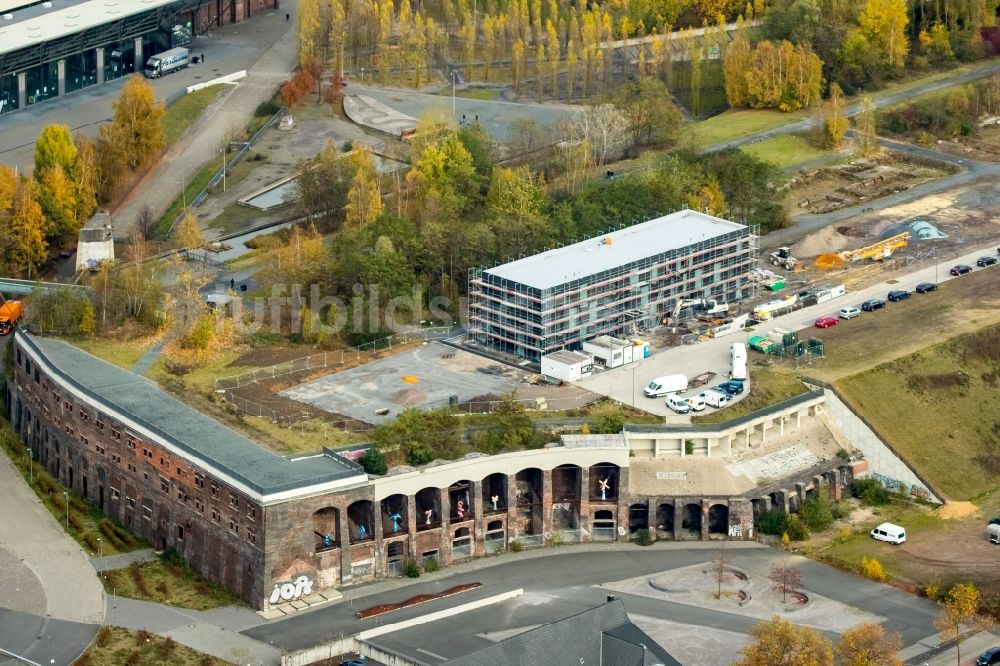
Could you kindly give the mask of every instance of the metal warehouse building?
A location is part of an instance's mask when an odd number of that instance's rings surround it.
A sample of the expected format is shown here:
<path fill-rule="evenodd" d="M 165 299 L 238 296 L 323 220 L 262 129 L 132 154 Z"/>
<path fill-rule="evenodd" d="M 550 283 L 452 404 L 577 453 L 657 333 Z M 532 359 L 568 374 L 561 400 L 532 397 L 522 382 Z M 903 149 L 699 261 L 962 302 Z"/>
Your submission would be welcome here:
<path fill-rule="evenodd" d="M 581 242 L 537 254 L 489 269 L 473 269 L 469 275 L 469 338 L 494 349 L 538 362 L 542 355 L 563 348 L 578 349 L 583 342 L 601 335 L 629 335 L 656 325 L 681 299 L 704 298 L 732 301 L 747 297 L 751 292 L 750 272 L 755 262 L 757 237 L 748 226 L 691 210 L 683 210 Z"/>
<path fill-rule="evenodd" d="M 217 26 L 241 21 L 263 11 L 277 8 L 278 0 L 81 0 L 47 0 L 41 3 L 24 0 L 0 0 L 0 113 L 22 109 L 47 99 L 123 77 L 141 69 L 148 56 L 170 48 L 189 44 L 193 36 Z"/>

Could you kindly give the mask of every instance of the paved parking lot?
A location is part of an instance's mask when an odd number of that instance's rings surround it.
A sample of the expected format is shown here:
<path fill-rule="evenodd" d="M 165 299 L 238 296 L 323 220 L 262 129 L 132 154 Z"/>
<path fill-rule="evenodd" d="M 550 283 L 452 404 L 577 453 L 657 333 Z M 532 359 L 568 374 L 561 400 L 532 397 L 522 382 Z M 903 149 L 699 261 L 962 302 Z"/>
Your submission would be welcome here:
<path fill-rule="evenodd" d="M 510 367 L 497 364 L 476 355 L 449 347 L 437 342 L 430 342 L 415 349 L 391 356 L 348 370 L 332 374 L 282 391 L 281 395 L 327 411 L 377 425 L 391 420 L 410 407 L 429 408 L 447 406 L 452 398 L 462 403 L 481 396 L 503 396 L 519 386 L 521 373 Z"/>

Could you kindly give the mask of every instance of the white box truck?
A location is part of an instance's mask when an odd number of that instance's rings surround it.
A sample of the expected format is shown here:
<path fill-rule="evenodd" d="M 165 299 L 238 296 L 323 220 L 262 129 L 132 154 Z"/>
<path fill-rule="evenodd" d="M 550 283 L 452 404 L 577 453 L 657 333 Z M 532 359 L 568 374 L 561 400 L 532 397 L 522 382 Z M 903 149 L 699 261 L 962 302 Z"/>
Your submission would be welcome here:
<path fill-rule="evenodd" d="M 541 374 L 551 380 L 562 382 L 572 382 L 591 375 L 593 370 L 593 359 L 590 355 L 579 352 L 564 350 L 560 350 L 541 356 Z"/>
<path fill-rule="evenodd" d="M 182 69 L 187 67 L 189 63 L 189 52 L 187 48 L 181 47 L 177 47 L 150 57 L 145 64 L 144 73 L 147 78 L 158 78 L 176 70 Z"/>
<path fill-rule="evenodd" d="M 688 380 L 686 376 L 682 374 L 673 375 L 658 377 L 651 381 L 649 385 L 643 389 L 643 394 L 650 398 L 658 397 L 672 393 L 676 393 L 686 391 L 688 387 Z"/>
<path fill-rule="evenodd" d="M 747 377 L 747 356 L 746 345 L 741 342 L 731 344 L 731 371 L 730 375 L 732 379 L 746 381 Z"/>

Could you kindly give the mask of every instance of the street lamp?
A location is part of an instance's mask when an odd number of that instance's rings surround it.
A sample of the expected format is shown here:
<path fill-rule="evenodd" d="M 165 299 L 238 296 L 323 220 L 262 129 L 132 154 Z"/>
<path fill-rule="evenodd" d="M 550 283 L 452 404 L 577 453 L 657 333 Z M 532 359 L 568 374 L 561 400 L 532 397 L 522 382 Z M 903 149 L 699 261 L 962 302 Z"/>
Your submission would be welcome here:
<path fill-rule="evenodd" d="M 97 565 L 100 572 L 102 556 L 102 541 L 100 537 L 96 538 L 98 545 L 98 560 Z"/>
<path fill-rule="evenodd" d="M 223 186 L 223 192 L 226 193 L 226 146 L 225 144 L 219 149 L 222 154 L 222 164 Z"/>
<path fill-rule="evenodd" d="M 361 83 L 364 83 L 364 79 L 365 67 L 361 67 L 360 69 L 361 77 Z"/>
<path fill-rule="evenodd" d="M 456 73 L 453 69 L 451 72 L 452 85 L 453 117 L 457 116 L 456 115 L 456 98 L 455 94 L 456 78 Z"/>
<path fill-rule="evenodd" d="M 33 453 L 30 447 L 27 447 L 26 449 L 29 459 L 29 486 L 33 488 Z"/>
<path fill-rule="evenodd" d="M 68 497 L 68 491 L 64 491 L 65 503 L 65 526 L 68 532 L 68 506 L 69 502 Z"/>

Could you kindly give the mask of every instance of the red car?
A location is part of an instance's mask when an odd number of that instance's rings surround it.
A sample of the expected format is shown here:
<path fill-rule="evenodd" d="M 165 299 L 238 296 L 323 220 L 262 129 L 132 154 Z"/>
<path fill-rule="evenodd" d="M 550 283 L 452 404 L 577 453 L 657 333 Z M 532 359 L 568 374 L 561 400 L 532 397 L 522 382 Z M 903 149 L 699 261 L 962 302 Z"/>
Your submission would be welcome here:
<path fill-rule="evenodd" d="M 836 325 L 838 322 L 838 317 L 828 315 L 819 317 L 815 322 L 815 326 L 819 328 L 827 328 Z"/>

